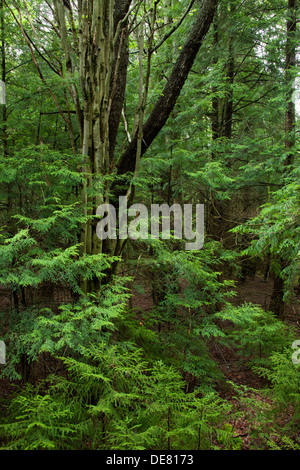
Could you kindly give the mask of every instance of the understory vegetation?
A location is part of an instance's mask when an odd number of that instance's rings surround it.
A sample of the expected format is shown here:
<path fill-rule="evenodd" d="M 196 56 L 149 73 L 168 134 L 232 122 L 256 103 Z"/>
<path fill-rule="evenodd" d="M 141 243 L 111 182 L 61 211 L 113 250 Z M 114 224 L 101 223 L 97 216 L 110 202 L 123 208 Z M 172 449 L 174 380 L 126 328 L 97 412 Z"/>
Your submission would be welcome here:
<path fill-rule="evenodd" d="M 299 55 L 298 0 L 195 1 L 177 0 L 94 0 L 12 1 L 0 0 L 0 67 L 7 94 L 0 111 L 0 339 L 5 346 L 0 363 L 0 449 L 19 450 L 300 450 L 300 309 L 299 305 L 300 239 L 299 92 L 297 59 Z M 140 205 L 193 205 L 193 230 L 197 225 L 195 205 L 204 205 L 204 243 L 201 249 L 186 249 L 186 239 L 177 237 L 172 223 L 169 237 L 159 236 L 122 238 L 119 224 L 114 237 L 98 238 L 99 205 L 110 204 L 118 210 L 119 196 L 127 197 L 128 205 L 137 204 L 128 219 L 139 232 Z"/>

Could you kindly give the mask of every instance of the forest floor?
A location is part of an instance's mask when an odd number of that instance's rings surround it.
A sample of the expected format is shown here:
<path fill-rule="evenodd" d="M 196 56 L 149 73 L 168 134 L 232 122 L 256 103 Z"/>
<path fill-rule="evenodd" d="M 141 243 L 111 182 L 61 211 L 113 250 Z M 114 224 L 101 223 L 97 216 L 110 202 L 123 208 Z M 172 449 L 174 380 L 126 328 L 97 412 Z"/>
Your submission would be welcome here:
<path fill-rule="evenodd" d="M 269 386 L 266 380 L 254 374 L 245 361 L 241 360 L 237 353 L 234 349 L 223 346 L 212 341 L 210 345 L 210 352 L 212 357 L 217 362 L 226 382 L 232 382 L 237 385 L 249 389 L 245 395 L 260 405 L 268 404 L 272 407 L 271 401 L 264 395 L 263 389 Z M 237 419 L 229 420 L 234 429 L 236 436 L 242 438 L 242 450 L 246 450 L 256 448 L 264 448 L 264 441 L 262 437 L 257 437 L 256 418 L 253 414 L 253 408 L 241 407 L 233 388 L 229 386 L 220 385 L 218 392 L 223 399 L 232 404 L 234 410 L 241 412 L 241 416 Z M 267 310 L 270 300 L 273 284 L 271 280 L 264 281 L 261 277 L 257 276 L 253 278 L 247 278 L 244 283 L 236 285 L 236 296 L 230 301 L 236 305 L 240 305 L 247 301 L 260 306 Z M 132 306 L 141 312 L 152 310 L 153 304 L 151 290 L 146 288 L 143 293 L 133 291 Z M 296 302 L 288 306 L 285 321 L 296 328 L 299 333 L 300 339 L 300 313 L 299 298 Z M 1 403 L 3 399 L 8 400 L 11 395 L 15 390 L 15 385 L 20 386 L 23 385 L 15 381 L 15 383 L 0 379 L 0 414 L 6 413 Z M 9 310 L 9 300 L 3 291 L 0 291 L 0 311 Z M 289 422 L 292 413 L 287 413 L 284 415 L 275 418 L 283 425 Z M 41 375 L 42 378 L 44 374 L 43 366 L 38 366 L 33 375 L 35 380 Z M 274 442 L 280 443 L 275 436 Z M 56 299 L 57 304 L 63 299 Z"/>

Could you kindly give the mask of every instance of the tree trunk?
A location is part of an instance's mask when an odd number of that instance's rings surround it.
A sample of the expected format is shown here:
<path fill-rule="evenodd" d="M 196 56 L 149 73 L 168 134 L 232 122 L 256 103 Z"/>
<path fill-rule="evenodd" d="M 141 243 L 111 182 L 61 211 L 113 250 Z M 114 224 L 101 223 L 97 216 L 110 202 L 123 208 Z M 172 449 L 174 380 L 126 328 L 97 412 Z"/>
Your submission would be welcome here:
<path fill-rule="evenodd" d="M 185 43 L 182 48 L 177 60 L 169 77 L 166 85 L 153 109 L 143 127 L 143 139 L 141 151 L 141 156 L 145 153 L 166 122 L 170 114 L 174 107 L 178 97 L 191 69 L 197 54 L 213 20 L 217 4 L 217 0 L 208 0 L 203 2 L 197 18 Z M 138 137 L 137 132 L 118 162 L 118 174 L 122 175 L 128 172 L 134 172 L 136 159 L 136 154 Z"/>
<path fill-rule="evenodd" d="M 293 99 L 294 89 L 294 76 L 293 74 L 296 63 L 296 36 L 297 14 L 297 0 L 288 0 L 287 36 L 286 37 L 286 59 L 285 64 L 286 84 L 287 88 L 286 99 L 285 128 L 285 140 L 286 158 L 284 164 L 284 171 L 287 176 L 293 167 L 294 159 L 295 137 L 295 104 Z M 285 267 L 285 263 L 283 259 L 279 259 L 279 263 L 281 266 L 281 273 L 277 274 L 274 274 L 274 281 L 272 294 L 269 309 L 281 318 L 284 318 L 285 312 L 285 304 L 283 300 L 284 294 L 284 281 L 282 277 L 282 272 Z"/>
<path fill-rule="evenodd" d="M 166 85 L 162 93 L 145 123 L 143 121 L 145 100 L 139 110 L 139 125 L 133 138 L 116 164 L 115 149 L 119 124 L 123 107 L 127 77 L 129 38 L 128 23 L 129 13 L 140 7 L 139 3 L 131 4 L 133 0 L 78 0 L 76 9 L 75 3 L 62 0 L 53 0 L 53 10 L 55 17 L 55 23 L 60 35 L 65 63 L 60 72 L 70 96 L 76 113 L 81 141 L 82 171 L 85 176 L 82 192 L 82 201 L 86 221 L 81 230 L 82 255 L 94 255 L 100 253 L 114 254 L 115 244 L 108 240 L 103 242 L 97 237 L 96 230 L 97 223 L 96 216 L 97 207 L 103 203 L 118 203 L 118 195 L 125 195 L 132 184 L 132 180 L 121 188 L 117 184 L 111 185 L 108 181 L 114 171 L 120 177 L 129 172 L 133 174 L 138 170 L 140 159 L 165 124 L 174 106 L 212 21 L 217 5 L 217 0 L 204 0 L 199 8 L 199 12 L 190 33 L 182 47 Z M 18 16 L 9 6 L 11 12 L 22 31 L 25 40 L 29 46 L 34 64 L 43 83 L 47 86 L 46 80 L 38 63 L 35 49 L 24 26 L 21 9 L 17 7 Z M 147 65 L 144 95 L 145 99 L 149 78 L 151 55 L 158 50 L 148 41 Z M 69 129 L 72 124 L 68 114 L 62 111 L 52 89 L 48 87 L 60 113 Z M 97 280 L 82 283 L 82 288 L 86 292 L 97 289 Z M 155 18 L 154 12 L 158 2 L 154 2 L 153 7 L 148 13 L 148 18 Z M 75 25 L 74 14 L 78 15 L 78 29 Z M 100 184 L 104 179 L 104 187 L 99 190 Z M 151 33 L 151 21 L 147 26 L 150 30 L 150 38 Z M 48 63 L 54 71 L 56 66 Z M 79 79 L 74 79 L 78 73 Z M 117 244 L 118 250 L 121 244 Z"/>
<path fill-rule="evenodd" d="M 213 142 L 212 160 L 218 159 L 217 143 L 219 139 L 226 139 L 229 143 L 232 136 L 233 114 L 233 95 L 234 73 L 235 68 L 233 48 L 234 40 L 233 34 L 229 37 L 228 50 L 228 57 L 226 66 L 225 77 L 227 87 L 225 99 L 221 99 L 216 95 L 217 91 L 217 86 L 212 86 L 212 102 L 211 125 L 212 138 Z M 209 194 L 210 206 L 208 226 L 208 231 L 212 238 L 222 243 L 224 247 L 230 249 L 232 246 L 232 240 L 233 236 L 228 233 L 233 226 L 232 222 L 230 222 L 231 217 L 230 210 L 231 206 L 230 201 L 223 201 L 217 198 L 214 194 Z M 216 66 L 218 62 L 219 34 L 219 24 L 221 17 L 214 16 L 214 26 L 213 45 L 214 53 L 213 62 Z M 231 2 L 229 6 L 231 13 L 233 10 L 233 6 Z"/>

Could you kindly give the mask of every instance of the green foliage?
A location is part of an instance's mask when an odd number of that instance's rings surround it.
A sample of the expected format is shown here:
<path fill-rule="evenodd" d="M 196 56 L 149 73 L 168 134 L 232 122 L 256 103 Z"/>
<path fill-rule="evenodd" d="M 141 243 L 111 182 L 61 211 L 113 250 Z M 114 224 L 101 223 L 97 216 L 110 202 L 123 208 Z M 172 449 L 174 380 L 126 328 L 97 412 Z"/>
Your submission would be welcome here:
<path fill-rule="evenodd" d="M 57 248 L 45 250 L 44 246 L 31 236 L 29 230 L 20 230 L 15 236 L 8 238 L 4 238 L 3 243 L 0 247 L 1 259 L 1 276 L 0 281 L 2 285 L 13 290 L 17 290 L 21 287 L 36 287 L 45 282 L 49 281 L 64 286 L 68 285 L 75 292 L 80 290 L 80 276 L 84 279 L 90 279 L 95 276 L 100 278 L 103 277 L 103 272 L 118 258 L 106 256 L 104 254 L 80 256 L 80 246 L 79 244 L 63 248 Z"/>
<path fill-rule="evenodd" d="M 72 1 L 73 15 L 66 7 L 66 44 L 62 44 L 48 1 L 27 1 L 11 7 L 7 1 L 1 10 L 1 62 L 7 85 L 7 106 L 1 106 L 0 141 L 0 287 L 9 302 L 0 306 L 1 335 L 7 346 L 7 365 L 1 365 L 1 379 L 27 382 L 26 370 L 43 370 L 45 380 L 35 387 L 25 383 L 13 398 L 0 426 L 3 449 L 196 449 L 242 449 L 242 439 L 235 435 L 233 407 L 215 393 L 215 385 L 224 378 L 210 351 L 211 342 L 220 342 L 239 351 L 241 359 L 264 367 L 253 369 L 271 382 L 276 412 L 292 406 L 295 421 L 299 420 L 299 366 L 292 363 L 288 349 L 296 334 L 274 315 L 253 304 L 231 305 L 238 254 L 263 261 L 271 254 L 271 271 L 285 280 L 285 302 L 290 299 L 299 280 L 299 202 L 298 120 L 295 124 L 295 148 L 286 150 L 285 118 L 290 84 L 286 83 L 286 6 L 282 1 L 246 0 L 242 2 L 220 0 L 213 24 L 193 64 L 193 68 L 166 124 L 142 160 L 139 174 L 134 176 L 135 202 L 149 203 L 205 203 L 205 242 L 202 250 L 188 252 L 180 240 L 129 241 L 124 250 L 123 273 L 109 275 L 120 260 L 115 254 L 115 243 L 86 247 L 81 240 L 96 223 L 96 205 L 109 195 L 115 203 L 112 181 L 130 187 L 132 174 L 116 175 L 117 164 L 112 155 L 120 156 L 135 134 L 140 113 L 138 89 L 146 93 L 144 123 L 163 89 L 199 8 L 191 8 L 181 24 L 188 1 L 137 2 L 129 14 L 128 69 L 122 55 L 117 74 L 112 73 L 107 115 L 100 116 L 104 125 L 88 150 L 90 159 L 103 146 L 109 154 L 109 165 L 87 170 L 82 160 L 84 99 L 87 91 L 79 79 L 78 33 L 82 19 Z M 298 442 L 271 425 L 266 405 L 254 391 L 235 387 L 240 407 L 256 430 L 251 433 L 272 448 L 299 448 Z M 140 295 L 151 292 L 154 306 L 144 308 Z M 118 130 L 115 150 L 102 140 L 107 134 L 112 141 L 114 130 Z M 294 155 L 294 170 L 284 167 L 289 151 Z M 118 104 L 124 108 L 120 123 L 114 122 Z M 126 90 L 124 102 L 117 103 L 124 81 Z M 131 297 L 133 282 L 138 296 L 133 309 Z M 139 47 L 137 31 L 144 31 L 143 47 Z M 96 121 L 87 140 L 93 140 L 98 129 Z M 18 23 L 21 17 L 27 40 L 23 39 Z M 51 361 L 60 366 L 52 376 Z M 163 40 L 176 24 L 175 33 Z M 65 61 L 70 46 L 70 62 Z"/>
<path fill-rule="evenodd" d="M 159 361 L 150 370 L 142 356 L 142 352 L 127 345 L 107 346 L 103 343 L 96 349 L 87 349 L 81 360 L 62 358 L 68 370 L 68 378 L 53 378 L 54 383 L 46 395 L 30 388 L 22 392 L 12 401 L 10 418 L 16 421 L 1 424 L 0 433 L 5 432 L 6 438 L 5 449 L 70 449 L 74 448 L 103 449 L 140 450 L 147 449 L 207 449 L 230 448 L 235 445 L 233 429 L 226 425 L 231 406 L 213 393 L 202 396 L 183 393 L 184 381 L 178 372 Z"/>
<path fill-rule="evenodd" d="M 288 436 L 283 435 L 283 436 L 278 433 L 276 434 L 274 433 L 271 438 L 268 439 L 268 442 L 270 450 L 274 450 L 278 451 L 289 450 L 289 451 L 294 450 L 300 450 L 300 446 L 299 439 L 296 438 L 296 441 Z"/>
<path fill-rule="evenodd" d="M 228 305 L 224 310 L 215 314 L 214 317 L 223 321 L 230 322 L 231 326 L 227 328 L 227 344 L 236 348 L 241 356 L 246 357 L 250 359 L 251 364 L 256 364 L 260 362 L 266 365 L 271 361 L 270 355 L 276 351 L 282 351 L 286 346 L 291 344 L 295 338 L 295 332 L 282 321 L 275 317 L 272 312 L 267 312 L 259 306 L 250 303 L 246 303 L 241 306 Z"/>
<path fill-rule="evenodd" d="M 218 244 L 212 243 L 205 244 L 202 250 L 196 251 L 172 250 L 171 246 L 160 242 L 149 245 L 153 256 L 141 262 L 141 271 L 146 273 L 150 271 L 152 292 L 154 301 L 154 307 L 150 314 L 141 312 L 142 320 L 151 324 L 158 334 L 158 339 L 151 350 L 169 363 L 179 368 L 187 377 L 187 388 L 201 384 L 201 389 L 209 388 L 222 377 L 219 369 L 210 356 L 208 345 L 209 341 L 215 336 L 222 336 L 222 332 L 214 324 L 210 317 L 220 304 L 224 303 L 234 295 L 233 282 L 226 280 L 220 280 L 218 268 L 226 256 Z M 226 258 L 230 261 L 230 257 Z"/>
<path fill-rule="evenodd" d="M 243 253 L 251 256 L 263 257 L 269 252 L 273 258 L 272 270 L 284 279 L 285 283 L 285 300 L 289 299 L 292 295 L 294 286 L 299 282 L 300 268 L 300 214 L 299 209 L 300 205 L 299 192 L 300 187 L 298 182 L 299 174 L 299 170 L 295 170 L 285 186 L 272 194 L 272 201 L 267 203 L 262 206 L 258 216 L 250 220 L 242 226 L 235 227 L 232 231 L 236 233 L 250 234 L 252 238 L 251 244 Z M 278 260 L 282 260 L 284 264 L 284 268 L 282 265 Z"/>
<path fill-rule="evenodd" d="M 4 243 L 0 245 L 1 267 L 1 274 L 0 281 L 2 285 L 8 287 L 12 290 L 18 289 L 19 287 L 34 286 L 38 285 L 41 281 L 39 277 L 33 273 L 30 269 L 33 257 L 37 255 L 40 251 L 37 246 L 37 242 L 29 234 L 28 230 L 21 230 L 13 237 L 7 239 L 2 236 L 0 240 Z"/>
<path fill-rule="evenodd" d="M 8 360 L 1 373 L 2 377 L 8 377 L 12 379 L 21 378 L 18 370 L 18 366 L 25 353 L 27 362 L 32 364 L 38 360 L 41 354 L 46 352 L 55 356 L 59 354 L 76 356 L 95 342 L 100 340 L 107 341 L 115 329 L 115 320 L 123 314 L 129 294 L 124 284 L 129 279 L 117 279 L 104 289 L 100 300 L 97 296 L 81 297 L 78 303 L 66 303 L 54 310 L 50 308 L 38 307 L 23 309 L 21 319 L 17 311 L 10 316 L 8 332 L 4 338 L 9 345 Z"/>
<path fill-rule="evenodd" d="M 72 437 L 75 432 L 75 426 L 71 423 L 72 416 L 71 407 L 66 403 L 61 400 L 55 400 L 48 394 L 42 394 L 31 386 L 27 385 L 12 401 L 9 407 L 10 421 L 0 424 L 0 435 L 3 439 L 2 450 L 51 450 L 64 449 L 63 445 L 72 442 Z"/>
<path fill-rule="evenodd" d="M 255 368 L 256 372 L 270 380 L 272 387 L 272 395 L 276 406 L 276 410 L 280 411 L 292 408 L 292 418 L 288 425 L 297 425 L 299 423 L 300 415 L 300 365 L 292 360 L 293 350 L 287 347 L 282 351 L 274 352 L 270 358 L 270 368 Z"/>

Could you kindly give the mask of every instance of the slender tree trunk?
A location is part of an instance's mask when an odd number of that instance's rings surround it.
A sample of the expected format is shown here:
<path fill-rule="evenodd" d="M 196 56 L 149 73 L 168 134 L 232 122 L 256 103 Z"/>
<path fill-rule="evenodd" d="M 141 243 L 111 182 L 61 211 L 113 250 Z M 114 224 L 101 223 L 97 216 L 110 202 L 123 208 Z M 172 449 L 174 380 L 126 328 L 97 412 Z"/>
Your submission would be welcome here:
<path fill-rule="evenodd" d="M 213 95 L 212 100 L 211 128 L 212 132 L 212 139 L 214 143 L 220 137 L 221 129 L 220 131 L 219 103 L 219 99 L 217 95 L 218 88 L 215 84 L 212 87 L 212 91 Z M 213 58 L 212 62 L 214 66 L 217 66 L 218 62 L 219 34 L 218 27 L 218 16 L 217 13 L 214 17 L 213 26 Z M 212 159 L 216 158 L 215 157 L 215 150 L 212 154 Z"/>
<path fill-rule="evenodd" d="M 5 87 L 6 86 L 7 76 L 6 53 L 6 37 L 4 11 L 4 0 L 1 0 L 0 7 L 0 11 L 1 19 L 0 17 L 1 37 L 1 79 Z M 8 117 L 6 101 L 6 96 L 5 101 L 1 106 L 2 110 L 2 128 L 1 137 L 3 145 L 3 154 L 4 158 L 8 157 L 9 153 L 8 132 L 7 124 L 8 120 Z M 9 214 L 12 206 L 11 183 L 7 183 L 7 210 Z M 5 90 L 2 91 L 5 93 Z"/>
<path fill-rule="evenodd" d="M 294 80 L 294 69 L 296 65 L 296 39 L 297 17 L 297 0 L 288 0 L 288 7 L 289 15 L 287 21 L 286 57 L 286 62 L 285 66 L 286 70 L 286 78 L 287 90 L 286 103 L 285 126 L 285 135 L 286 133 L 285 145 L 287 152 L 287 156 L 285 162 L 286 171 L 289 172 L 294 162 L 295 131 L 295 104 L 293 98 L 295 89 Z"/>
<path fill-rule="evenodd" d="M 293 99 L 294 89 L 294 70 L 296 63 L 296 39 L 297 17 L 297 0 L 288 0 L 287 36 L 286 37 L 286 59 L 285 63 L 286 83 L 287 90 L 286 97 L 285 130 L 285 147 L 287 156 L 285 160 L 284 167 L 285 174 L 288 174 L 293 166 L 294 160 L 295 136 L 295 104 Z M 284 280 L 280 274 L 275 274 L 274 272 L 273 277 L 274 281 L 272 294 L 269 309 L 281 318 L 283 318 L 285 314 L 285 304 L 283 300 L 284 294 Z M 281 274 L 286 265 L 283 259 L 279 259 L 279 263 L 281 267 Z"/>
<path fill-rule="evenodd" d="M 233 115 L 233 95 L 234 73 L 235 68 L 233 47 L 234 45 L 234 37 L 231 35 L 229 39 L 228 48 L 228 59 L 227 59 L 225 80 L 227 85 L 226 96 L 222 101 L 217 95 L 217 87 L 213 85 L 212 90 L 213 95 L 212 100 L 211 126 L 213 145 L 212 160 L 218 159 L 218 152 L 216 149 L 218 146 L 218 140 L 222 138 L 225 143 L 225 138 L 229 143 L 232 137 Z M 230 248 L 232 236 L 228 234 L 229 229 L 233 226 L 230 220 L 232 218 L 230 212 L 230 202 L 217 199 L 213 194 L 209 194 L 210 204 L 208 230 L 213 239 L 220 241 L 225 248 Z M 214 20 L 213 48 L 214 50 L 213 62 L 216 67 L 218 63 L 219 33 L 219 23 L 222 18 L 215 15 Z M 229 9 L 233 12 L 233 6 L 230 2 Z"/>
<path fill-rule="evenodd" d="M 128 25 L 130 13 L 136 18 L 136 9 L 140 7 L 142 2 L 135 3 L 131 0 L 78 0 L 77 4 L 63 0 L 53 0 L 53 10 L 55 18 L 55 27 L 59 32 L 64 60 L 64 64 L 58 72 L 64 80 L 64 87 L 68 90 L 76 113 L 81 140 L 82 170 L 84 177 L 82 192 L 82 200 L 86 222 L 82 225 L 81 234 L 82 255 L 96 255 L 100 253 L 114 254 L 116 243 L 110 240 L 100 241 L 96 233 L 97 220 L 96 215 L 98 205 L 105 203 L 118 203 L 118 196 L 127 194 L 128 190 L 132 185 L 132 180 L 120 188 L 117 183 L 113 185 L 109 182 L 114 171 L 120 176 L 138 171 L 140 160 L 166 122 L 171 113 L 212 21 L 217 5 L 217 0 L 205 0 L 201 3 L 193 27 L 184 43 L 163 91 L 145 122 L 144 118 L 148 84 L 150 79 L 150 62 L 152 54 L 157 51 L 158 44 L 152 45 L 155 24 L 155 13 L 158 2 L 154 2 L 153 7 L 147 12 L 148 22 L 147 28 L 148 44 L 148 53 L 144 87 L 139 114 L 139 123 L 134 136 L 117 163 L 115 157 L 115 147 L 124 101 L 127 76 L 129 37 Z M 66 114 L 62 109 L 39 64 L 38 59 L 42 54 L 37 51 L 26 30 L 21 4 L 14 3 L 14 9 L 4 0 L 21 29 L 24 38 L 30 50 L 33 61 L 40 78 L 53 98 L 59 112 L 69 129 L 71 144 L 74 142 L 68 102 Z M 82 287 L 85 292 L 97 290 L 97 279 L 82 283 Z M 48 64 L 53 71 L 58 66 L 47 59 Z M 119 244 L 117 254 L 122 253 L 123 244 Z M 74 19 L 74 14 L 78 15 L 78 28 Z M 145 12 L 140 12 L 143 18 Z"/>
<path fill-rule="evenodd" d="M 2 67 L 1 75 L 1 79 L 4 84 L 6 84 L 6 43 L 5 32 L 4 9 L 4 2 L 5 1 L 1 0 L 1 30 L 1 69 Z M 8 156 L 8 146 L 7 123 L 7 108 L 6 103 L 2 103 L 2 133 L 3 151 L 4 157 Z"/>

